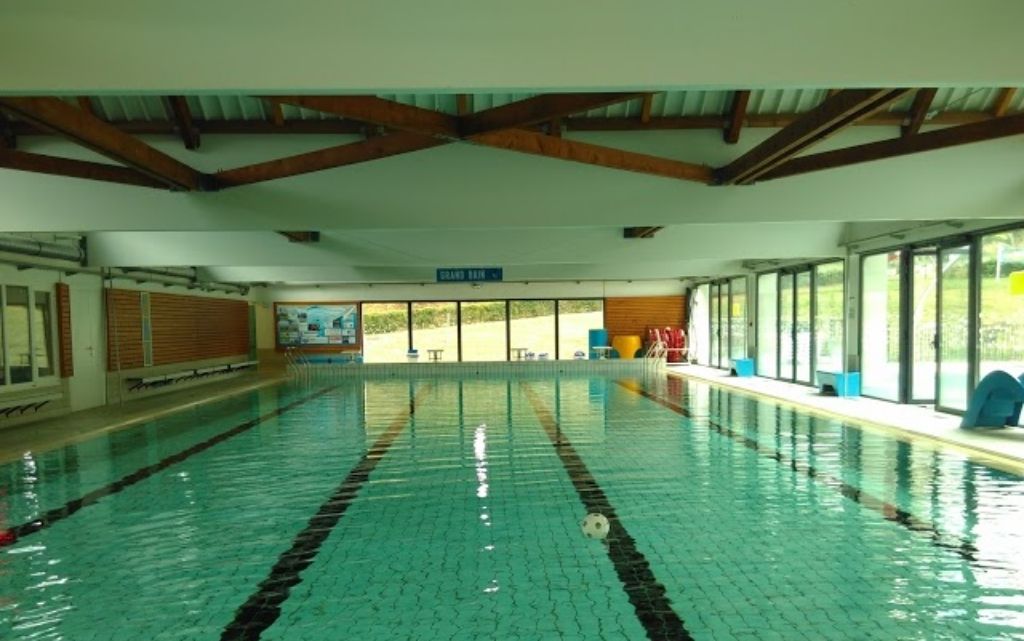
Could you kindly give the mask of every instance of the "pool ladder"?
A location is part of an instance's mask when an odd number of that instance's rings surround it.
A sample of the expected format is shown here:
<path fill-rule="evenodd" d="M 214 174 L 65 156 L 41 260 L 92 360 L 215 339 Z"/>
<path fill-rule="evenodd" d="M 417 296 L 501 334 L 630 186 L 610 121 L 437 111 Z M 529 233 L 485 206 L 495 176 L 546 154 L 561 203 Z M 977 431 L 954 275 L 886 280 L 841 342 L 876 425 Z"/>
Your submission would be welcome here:
<path fill-rule="evenodd" d="M 304 355 L 293 348 L 290 347 L 285 349 L 286 371 L 286 375 L 290 378 L 299 380 L 308 383 L 311 377 L 311 369 Z"/>
<path fill-rule="evenodd" d="M 668 352 L 666 343 L 657 339 L 650 346 L 644 354 L 644 368 L 645 374 L 650 368 L 650 371 L 656 371 L 664 368 L 667 361 L 667 356 Z"/>

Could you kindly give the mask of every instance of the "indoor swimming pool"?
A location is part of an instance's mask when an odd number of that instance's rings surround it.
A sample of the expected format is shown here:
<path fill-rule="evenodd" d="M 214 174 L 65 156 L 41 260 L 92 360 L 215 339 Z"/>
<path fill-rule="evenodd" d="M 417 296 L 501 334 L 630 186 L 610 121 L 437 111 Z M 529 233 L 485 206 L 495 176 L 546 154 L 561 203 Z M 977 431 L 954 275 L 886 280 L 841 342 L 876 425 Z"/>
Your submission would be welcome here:
<path fill-rule="evenodd" d="M 13 640 L 384 640 L 556 639 L 750 641 L 1024 639 L 1024 479 L 963 457 L 700 382 L 660 375 L 653 380 L 573 377 L 472 377 L 428 380 L 339 378 L 328 383 L 291 383 L 257 390 L 48 452 L 31 453 L 0 466 L 0 638 Z M 585 537 L 579 524 L 589 512 L 608 516 L 611 532 L 604 541 Z"/>

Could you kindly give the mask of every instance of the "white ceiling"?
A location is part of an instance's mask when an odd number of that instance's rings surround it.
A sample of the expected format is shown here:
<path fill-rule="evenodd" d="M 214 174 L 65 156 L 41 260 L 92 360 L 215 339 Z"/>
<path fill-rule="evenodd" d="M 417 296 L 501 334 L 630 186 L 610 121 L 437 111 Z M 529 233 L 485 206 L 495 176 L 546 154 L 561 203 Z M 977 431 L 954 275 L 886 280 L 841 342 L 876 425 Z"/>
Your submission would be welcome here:
<path fill-rule="evenodd" d="M 0 4 L 0 59 L 12 61 L 0 76 L 0 92 L 53 94 L 233 92 L 376 93 L 446 90 L 645 90 L 699 87 L 710 88 L 908 86 L 1022 86 L 1024 69 L 1019 63 L 1019 27 L 1024 21 L 1024 4 L 1010 0 L 862 0 L 852 1 L 790 0 L 755 2 L 748 0 L 592 0 L 489 2 L 474 0 L 346 0 L 341 2 L 248 0 L 152 2 L 116 0 L 70 3 L 65 0 L 7 0 Z"/>
<path fill-rule="evenodd" d="M 431 280 L 436 266 L 503 265 L 508 279 L 671 279 L 739 273 L 744 261 L 842 256 L 841 237 L 850 224 L 1024 218 L 1024 177 L 1020 169 L 1024 140 L 1020 136 L 741 187 L 715 187 L 459 143 L 358 165 L 212 193 L 179 193 L 0 170 L 0 231 L 86 233 L 93 265 L 198 265 L 209 277 L 224 280 L 284 282 L 401 282 Z M 1017 53 L 1024 3 L 995 0 L 964 2 L 861 0 L 856 3 L 785 0 L 774 2 L 668 0 L 486 3 L 473 0 L 297 1 L 286 6 L 266 0 L 158 3 L 116 0 L 78 5 L 52 0 L 10 0 L 0 5 L 0 58 L 18 61 L 0 73 L 0 93 L 84 95 L 139 93 L 227 94 L 503 91 L 904 86 L 1022 86 L 1024 75 Z M 214 171 L 342 144 L 354 136 L 203 136 L 201 149 L 187 152 L 175 136 L 146 137 L 145 142 L 203 171 Z M 682 160 L 723 166 L 772 134 L 774 129 L 746 129 L 739 145 L 725 145 L 718 130 L 570 133 L 570 138 Z M 99 156 L 53 137 L 19 137 L 20 150 L 101 161 Z M 856 127 L 830 138 L 813 151 L 897 137 L 895 127 Z M 321 230 L 322 243 L 295 246 L 273 231 Z M 624 240 L 623 226 L 666 226 L 653 240 Z"/>

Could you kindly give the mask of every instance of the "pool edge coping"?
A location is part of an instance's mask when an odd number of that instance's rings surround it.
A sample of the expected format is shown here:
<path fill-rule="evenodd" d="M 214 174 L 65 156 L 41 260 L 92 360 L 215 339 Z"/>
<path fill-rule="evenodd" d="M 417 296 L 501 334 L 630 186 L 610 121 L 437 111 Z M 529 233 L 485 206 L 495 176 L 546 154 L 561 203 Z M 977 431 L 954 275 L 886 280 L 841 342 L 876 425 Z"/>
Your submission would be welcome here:
<path fill-rule="evenodd" d="M 666 375 L 684 379 L 692 379 L 728 388 L 752 397 L 766 397 L 785 405 L 819 416 L 846 421 L 911 442 L 923 442 L 936 449 L 952 450 L 964 455 L 976 462 L 1013 474 L 1024 476 L 1024 458 L 983 448 L 940 436 L 926 434 L 902 427 L 822 408 L 768 391 L 753 390 L 730 382 L 727 377 L 716 378 L 706 377 L 696 373 L 685 373 L 673 370 L 663 370 Z"/>
<path fill-rule="evenodd" d="M 222 391 L 213 395 L 151 411 L 147 413 L 119 420 L 76 435 L 65 439 L 59 439 L 46 443 L 44 447 L 26 450 L 36 454 L 41 454 L 86 441 L 108 433 L 131 427 L 141 423 L 158 419 L 186 410 L 222 400 L 241 394 L 281 384 L 289 380 L 286 376 L 278 376 L 253 382 L 243 386 Z M 19 455 L 8 457 L 0 456 L 0 465 L 4 465 L 17 460 Z"/>

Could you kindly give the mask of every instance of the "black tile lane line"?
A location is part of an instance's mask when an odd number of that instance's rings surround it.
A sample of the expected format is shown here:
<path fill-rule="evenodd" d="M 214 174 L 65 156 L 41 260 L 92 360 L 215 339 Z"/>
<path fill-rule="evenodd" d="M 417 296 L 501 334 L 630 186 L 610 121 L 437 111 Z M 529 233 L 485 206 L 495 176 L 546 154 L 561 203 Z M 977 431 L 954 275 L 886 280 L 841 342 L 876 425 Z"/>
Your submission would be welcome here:
<path fill-rule="evenodd" d="M 764 457 L 773 460 L 797 473 L 818 481 L 835 490 L 845 497 L 879 514 L 886 520 L 900 525 L 913 532 L 929 538 L 933 545 L 953 552 L 966 561 L 972 563 L 977 562 L 977 548 L 967 540 L 941 531 L 931 522 L 917 517 L 893 504 L 873 496 L 852 485 L 818 470 L 812 466 L 788 457 L 779 450 L 764 446 L 755 440 L 718 423 L 708 417 L 702 417 L 715 432 L 736 442 Z M 687 408 L 623 381 L 615 381 L 624 389 L 643 396 L 668 409 L 688 418 L 695 418 Z"/>
<path fill-rule="evenodd" d="M 309 521 L 304 529 L 296 535 L 290 548 L 282 553 L 266 578 L 259 584 L 257 589 L 236 612 L 233 620 L 226 625 L 221 635 L 221 641 L 255 641 L 280 617 L 282 604 L 289 598 L 292 588 L 301 582 L 301 573 L 313 563 L 322 545 L 341 519 L 371 474 L 415 413 L 416 399 L 433 386 L 428 385 L 421 389 L 409 402 L 408 410 L 398 415 L 367 451 Z"/>
<path fill-rule="evenodd" d="M 637 547 L 635 541 L 621 522 L 609 500 L 567 438 L 562 432 L 559 424 L 530 385 L 524 382 L 523 387 L 536 415 L 540 421 L 588 513 L 601 513 L 609 519 L 609 531 L 606 550 L 631 604 L 649 639 L 653 641 L 694 641 L 683 621 L 673 609 L 665 587 L 654 575 L 649 563 Z"/>
<path fill-rule="evenodd" d="M 109 484 L 91 491 L 79 498 L 69 501 L 60 507 L 49 510 L 37 518 L 4 530 L 0 529 L 0 547 L 12 545 L 20 539 L 49 527 L 108 496 L 115 494 L 167 468 L 247 431 L 266 421 L 279 416 L 331 391 L 337 387 L 328 387 L 310 395 L 291 402 L 272 411 L 245 422 L 148 466 L 139 469 Z"/>

